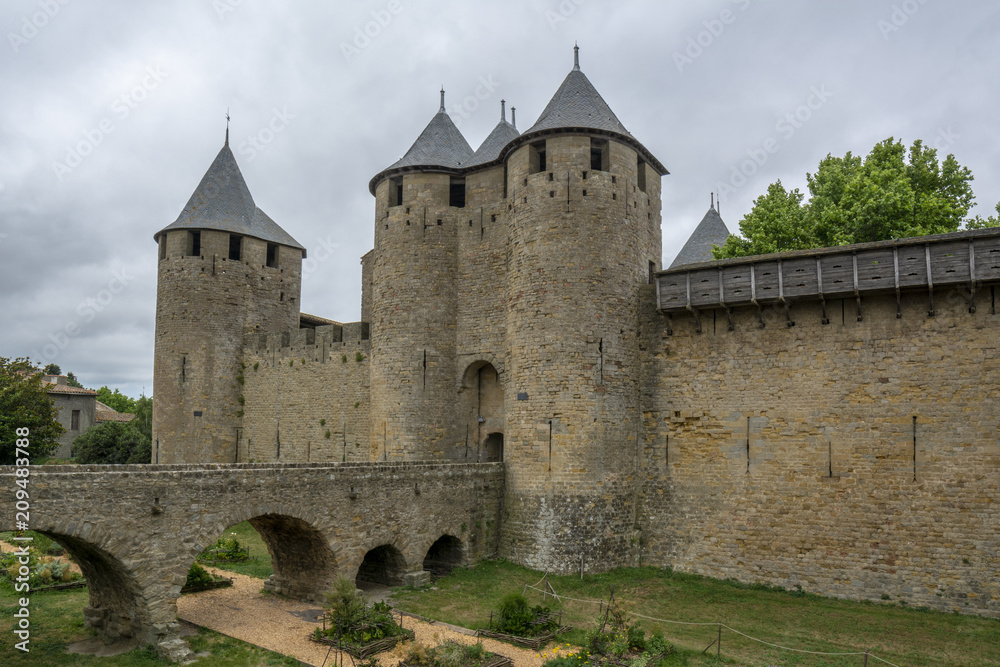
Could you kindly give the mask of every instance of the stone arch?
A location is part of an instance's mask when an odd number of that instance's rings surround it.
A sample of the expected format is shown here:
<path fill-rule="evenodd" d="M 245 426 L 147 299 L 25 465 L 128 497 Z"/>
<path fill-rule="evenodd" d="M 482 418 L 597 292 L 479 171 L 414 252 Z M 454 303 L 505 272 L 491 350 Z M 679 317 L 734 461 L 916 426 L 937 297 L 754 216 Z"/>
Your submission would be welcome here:
<path fill-rule="evenodd" d="M 377 546 L 367 551 L 359 566 L 355 580 L 358 584 L 367 583 L 380 584 L 390 586 L 402 585 L 409 568 L 402 551 L 394 545 L 386 543 Z"/>
<path fill-rule="evenodd" d="M 501 438 L 505 430 L 505 394 L 500 371 L 487 359 L 480 357 L 468 364 L 462 375 L 461 386 L 459 392 L 459 407 L 461 419 L 465 422 L 465 430 L 467 434 L 466 450 L 463 459 L 481 461 L 486 460 L 483 447 L 489 434 L 499 434 Z"/>
<path fill-rule="evenodd" d="M 60 544 L 79 566 L 87 584 L 89 599 L 88 605 L 84 608 L 85 626 L 92 628 L 109 642 L 123 638 L 133 638 L 141 645 L 158 642 L 152 631 L 153 618 L 155 614 L 151 612 L 149 601 L 156 597 L 154 587 L 150 582 L 141 582 L 135 572 L 120 558 L 110 551 L 112 545 L 100 544 L 101 540 L 86 539 L 80 536 L 55 531 L 35 530 Z"/>
<path fill-rule="evenodd" d="M 243 521 L 248 521 L 261 537 L 271 556 L 273 573 L 264 585 L 265 589 L 301 600 L 320 601 L 325 600 L 325 593 L 332 589 L 338 575 L 338 559 L 327 538 L 316 521 L 308 517 L 297 516 L 285 508 L 259 508 L 250 508 L 231 514 L 226 522 L 214 525 L 214 532 L 204 531 L 190 554 L 189 566 L 203 549 L 212 544 L 226 528 Z"/>
<path fill-rule="evenodd" d="M 439 576 L 447 573 L 456 567 L 465 565 L 467 561 L 466 546 L 459 538 L 449 534 L 444 534 L 435 541 L 428 549 L 423 561 L 423 569 Z"/>
<path fill-rule="evenodd" d="M 481 450 L 482 451 L 481 460 L 488 462 L 502 462 L 504 459 L 504 437 L 503 433 L 495 432 L 487 435 L 483 443 Z"/>

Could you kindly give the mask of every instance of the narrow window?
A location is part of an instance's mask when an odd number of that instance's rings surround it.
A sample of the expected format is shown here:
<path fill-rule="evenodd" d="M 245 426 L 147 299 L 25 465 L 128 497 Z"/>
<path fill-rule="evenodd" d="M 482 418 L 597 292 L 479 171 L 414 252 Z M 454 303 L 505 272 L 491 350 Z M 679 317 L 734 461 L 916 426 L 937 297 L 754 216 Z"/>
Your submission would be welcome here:
<path fill-rule="evenodd" d="M 390 207 L 402 205 L 403 201 L 403 180 L 401 176 L 390 179 L 389 192 L 389 205 Z"/>
<path fill-rule="evenodd" d="M 639 190 L 646 192 L 646 163 L 641 158 L 637 158 L 637 183 Z"/>
<path fill-rule="evenodd" d="M 159 259 L 162 260 L 166 258 L 166 234 L 162 234 L 159 239 Z"/>
<path fill-rule="evenodd" d="M 449 206 L 462 208 L 465 207 L 466 194 L 465 183 L 465 179 L 452 177 L 450 183 L 450 189 Z"/>
<path fill-rule="evenodd" d="M 266 260 L 266 266 L 272 268 L 277 268 L 278 264 L 278 244 L 267 243 Z"/>
<path fill-rule="evenodd" d="M 655 280 L 655 262 L 651 260 L 648 263 L 648 268 L 649 276 L 648 280 L 649 284 L 654 284 Z"/>
<path fill-rule="evenodd" d="M 279 301 L 282 302 L 285 300 L 285 294 L 284 292 L 280 292 L 279 295 Z"/>
<path fill-rule="evenodd" d="M 591 170 L 600 171 L 609 171 L 609 157 L 608 142 L 605 140 L 591 138 Z"/>
<path fill-rule="evenodd" d="M 71 416 L 71 430 L 77 431 L 80 430 L 80 410 L 73 410 Z"/>
<path fill-rule="evenodd" d="M 530 144 L 529 161 L 529 173 L 537 173 L 546 171 L 546 143 L 543 141 Z"/>
<path fill-rule="evenodd" d="M 230 234 L 229 239 L 229 260 L 240 261 L 242 256 L 241 249 L 242 251 L 242 237 L 237 235 Z"/>
<path fill-rule="evenodd" d="M 192 231 L 188 233 L 187 254 L 190 256 L 200 256 L 201 252 L 201 246 L 200 231 Z"/>

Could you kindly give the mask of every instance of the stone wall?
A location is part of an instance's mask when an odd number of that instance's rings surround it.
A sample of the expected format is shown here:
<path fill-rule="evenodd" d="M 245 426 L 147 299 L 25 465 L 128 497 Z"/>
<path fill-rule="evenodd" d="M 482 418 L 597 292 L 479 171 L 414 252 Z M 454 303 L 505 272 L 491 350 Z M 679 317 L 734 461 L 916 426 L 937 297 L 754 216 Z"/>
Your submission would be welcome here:
<path fill-rule="evenodd" d="M 1000 542 L 996 491 L 1000 485 L 1000 318 L 991 297 L 972 314 L 962 294 L 936 295 L 936 317 L 928 317 L 927 294 L 903 294 L 902 317 L 897 319 L 895 297 L 865 298 L 859 322 L 853 300 L 828 302 L 829 325 L 823 325 L 819 303 L 796 303 L 791 310 L 795 326 L 788 327 L 784 311 L 765 309 L 762 329 L 755 309 L 736 309 L 731 332 L 724 311 L 702 311 L 702 334 L 696 334 L 693 316 L 674 316 L 672 337 L 667 334 L 665 317 L 654 310 L 652 293 L 647 291 L 641 327 L 646 333 L 643 453 L 639 507 L 643 563 L 745 581 L 760 581 L 839 597 L 899 600 L 940 609 L 1000 616 Z"/>
<path fill-rule="evenodd" d="M 267 335 L 249 335 L 245 344 L 243 402 L 243 427 L 240 443 L 239 460 L 260 462 L 373 461 L 383 458 L 382 442 L 373 443 L 371 436 L 370 383 L 370 342 L 361 322 L 340 326 L 323 326 Z"/>

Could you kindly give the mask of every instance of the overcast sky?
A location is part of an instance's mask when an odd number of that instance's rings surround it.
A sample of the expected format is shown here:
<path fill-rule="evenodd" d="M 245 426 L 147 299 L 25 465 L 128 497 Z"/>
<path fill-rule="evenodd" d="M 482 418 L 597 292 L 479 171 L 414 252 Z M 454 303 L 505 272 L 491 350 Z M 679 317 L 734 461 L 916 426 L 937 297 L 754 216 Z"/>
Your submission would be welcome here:
<path fill-rule="evenodd" d="M 672 172 L 663 181 L 663 259 L 666 267 L 708 208 L 710 191 L 722 190 L 721 215 L 733 232 L 756 198 L 775 180 L 804 188 L 806 175 L 827 154 L 865 153 L 886 137 L 924 140 L 973 170 L 978 214 L 987 215 L 999 199 L 1000 11 L 996 2 L 921 0 L 606 2 L 600 0 L 273 2 L 246 0 L 126 1 L 6 0 L 0 5 L 2 98 L 0 124 L 0 356 L 53 361 L 94 388 L 107 384 L 134 396 L 151 393 L 157 257 L 153 234 L 174 221 L 223 143 L 227 108 L 231 115 L 231 145 L 257 205 L 308 249 L 311 260 L 303 287 L 302 310 L 343 322 L 360 317 L 360 257 L 372 247 L 374 202 L 367 189 L 369 178 L 402 156 L 438 108 L 438 89 L 445 86 L 449 113 L 474 149 L 498 121 L 500 99 L 517 108 L 517 128 L 528 129 L 571 68 L 573 41 L 579 42 L 582 69 L 627 128 Z"/>

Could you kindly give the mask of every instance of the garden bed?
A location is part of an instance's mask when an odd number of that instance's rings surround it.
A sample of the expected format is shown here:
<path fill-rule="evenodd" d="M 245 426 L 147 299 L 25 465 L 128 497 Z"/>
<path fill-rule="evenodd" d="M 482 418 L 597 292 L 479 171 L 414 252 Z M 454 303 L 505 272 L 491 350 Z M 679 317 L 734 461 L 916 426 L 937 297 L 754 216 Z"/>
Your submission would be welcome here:
<path fill-rule="evenodd" d="M 512 659 L 502 655 L 494 654 L 486 661 L 482 663 L 477 667 L 513 667 L 514 664 Z M 398 662 L 398 667 L 420 667 L 407 661 Z"/>
<path fill-rule="evenodd" d="M 32 588 L 32 592 L 39 592 L 83 588 L 87 587 L 86 581 L 81 580 L 66 583 L 56 584 L 34 588 Z"/>
<path fill-rule="evenodd" d="M 538 650 L 554 639 L 555 635 L 551 633 L 547 633 L 536 637 L 522 637 L 484 629 L 478 629 L 477 636 L 495 639 L 509 643 L 516 646 L 534 650 Z"/>
<path fill-rule="evenodd" d="M 415 639 L 415 633 L 411 630 L 403 628 L 401 633 L 363 644 L 356 644 L 347 642 L 315 632 L 309 634 L 309 639 L 314 642 L 334 647 L 345 652 L 358 659 L 364 659 L 372 655 L 390 650 L 403 641 Z"/>

